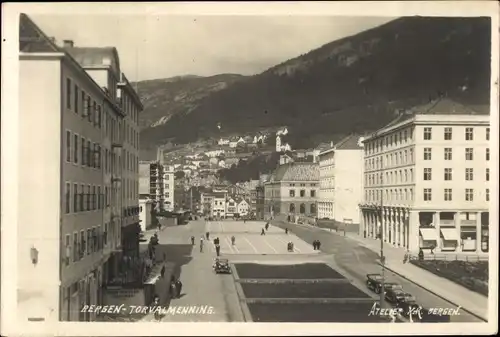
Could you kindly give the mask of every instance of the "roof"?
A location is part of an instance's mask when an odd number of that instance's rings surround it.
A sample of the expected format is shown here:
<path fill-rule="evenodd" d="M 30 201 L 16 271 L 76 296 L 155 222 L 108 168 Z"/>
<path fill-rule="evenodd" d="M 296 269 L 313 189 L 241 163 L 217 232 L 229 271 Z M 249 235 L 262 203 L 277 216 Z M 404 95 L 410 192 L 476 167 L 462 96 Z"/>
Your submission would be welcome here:
<path fill-rule="evenodd" d="M 297 163 L 293 162 L 279 166 L 277 170 L 274 173 L 274 181 L 319 181 L 319 169 L 318 165 L 314 163 L 304 162 Z"/>
<path fill-rule="evenodd" d="M 447 97 L 442 97 L 424 104 L 407 109 L 401 113 L 393 120 L 378 131 L 385 129 L 410 119 L 417 115 L 489 115 L 490 110 L 488 105 L 467 106 L 457 102 Z"/>
<path fill-rule="evenodd" d="M 353 134 L 346 137 L 336 144 L 335 143 L 334 148 L 337 150 L 354 150 L 363 149 L 363 148 L 359 143 L 359 139 L 363 136 Z"/>
<path fill-rule="evenodd" d="M 36 24 L 25 14 L 21 13 L 20 17 L 19 28 L 19 52 L 33 53 L 42 52 L 48 53 L 55 52 L 62 52 L 59 47 L 55 43 L 55 41 L 46 36 Z"/>
<path fill-rule="evenodd" d="M 120 80 L 120 76 L 120 67 L 118 55 L 117 51 L 115 47 L 66 47 L 64 48 L 83 68 L 111 66 Z"/>

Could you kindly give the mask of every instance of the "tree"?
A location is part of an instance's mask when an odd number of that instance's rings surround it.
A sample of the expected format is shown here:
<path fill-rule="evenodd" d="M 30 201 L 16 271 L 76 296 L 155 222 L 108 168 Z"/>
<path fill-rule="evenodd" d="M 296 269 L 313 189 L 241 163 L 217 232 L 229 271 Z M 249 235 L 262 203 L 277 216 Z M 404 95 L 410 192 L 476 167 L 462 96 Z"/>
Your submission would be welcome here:
<path fill-rule="evenodd" d="M 175 179 L 183 179 L 185 176 L 185 172 L 183 171 L 177 171 L 173 174 L 175 175 Z"/>

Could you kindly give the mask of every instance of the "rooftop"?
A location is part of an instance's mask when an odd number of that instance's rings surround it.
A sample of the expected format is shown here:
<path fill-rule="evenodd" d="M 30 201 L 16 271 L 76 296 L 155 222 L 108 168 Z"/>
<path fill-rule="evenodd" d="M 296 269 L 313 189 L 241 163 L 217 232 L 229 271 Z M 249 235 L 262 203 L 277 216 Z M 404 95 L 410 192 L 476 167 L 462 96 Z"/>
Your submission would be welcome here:
<path fill-rule="evenodd" d="M 65 45 L 64 48 L 80 65 L 83 68 L 87 68 L 109 66 L 114 70 L 116 75 L 120 78 L 120 68 L 117 50 L 115 47 L 74 47 L 71 41 L 70 45 Z"/>
<path fill-rule="evenodd" d="M 19 29 L 19 51 L 27 53 L 36 53 L 43 52 L 41 53 L 61 52 L 60 48 L 55 44 L 55 40 L 48 37 L 41 30 L 26 14 L 22 13 L 20 16 Z"/>
<path fill-rule="evenodd" d="M 319 169 L 318 165 L 314 163 L 304 162 L 293 162 L 279 166 L 273 174 L 274 181 L 319 181 Z"/>
<path fill-rule="evenodd" d="M 353 134 L 346 137 L 336 144 L 335 143 L 334 148 L 337 150 L 352 150 L 363 149 L 359 141 L 359 139 L 363 136 L 359 135 Z"/>
<path fill-rule="evenodd" d="M 487 115 L 491 112 L 488 105 L 467 106 L 457 102 L 447 97 L 441 97 L 441 98 L 431 101 L 425 104 L 413 107 L 402 112 L 392 121 L 381 129 L 379 131 L 390 127 L 412 118 L 416 115 Z"/>

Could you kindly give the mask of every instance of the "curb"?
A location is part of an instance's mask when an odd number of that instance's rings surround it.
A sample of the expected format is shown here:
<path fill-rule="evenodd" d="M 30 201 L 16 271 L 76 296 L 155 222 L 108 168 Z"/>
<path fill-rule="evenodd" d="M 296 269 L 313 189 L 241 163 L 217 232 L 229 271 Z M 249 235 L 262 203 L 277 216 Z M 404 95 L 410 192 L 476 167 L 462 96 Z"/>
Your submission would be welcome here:
<path fill-rule="evenodd" d="M 437 293 L 424 286 L 405 276 L 395 271 L 391 268 L 387 267 L 387 265 L 384 265 L 385 269 L 412 283 L 441 299 L 448 302 L 453 305 L 457 307 L 462 307 L 460 308 L 469 314 L 485 322 L 488 322 L 488 319 L 481 316 L 469 310 L 464 307 L 457 304 L 453 301 L 448 299 Z M 377 260 L 377 264 L 382 265 L 379 260 L 378 262 Z"/>

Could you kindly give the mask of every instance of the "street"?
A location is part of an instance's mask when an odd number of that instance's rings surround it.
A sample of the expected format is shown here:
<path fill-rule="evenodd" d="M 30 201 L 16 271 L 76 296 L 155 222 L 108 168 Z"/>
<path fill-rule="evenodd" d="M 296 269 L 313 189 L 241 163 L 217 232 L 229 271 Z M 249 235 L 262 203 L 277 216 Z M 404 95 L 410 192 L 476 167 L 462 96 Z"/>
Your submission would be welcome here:
<path fill-rule="evenodd" d="M 336 264 L 346 271 L 360 284 L 364 284 L 366 279 L 366 274 L 373 273 L 381 273 L 381 266 L 377 263 L 378 255 L 367 248 L 361 246 L 355 242 L 339 235 L 333 234 L 321 229 L 310 226 L 300 226 L 293 224 L 276 223 L 276 225 L 283 229 L 288 228 L 291 232 L 299 237 L 306 242 L 312 244 L 313 240 L 318 239 L 322 242 L 321 249 L 322 253 L 333 254 L 334 259 Z M 455 308 L 452 304 L 430 293 L 416 285 L 386 270 L 385 274 L 389 282 L 396 282 L 402 285 L 404 289 L 415 296 L 418 303 L 427 308 Z M 461 310 L 459 315 L 450 317 L 452 322 L 482 322 L 481 320 Z"/>

